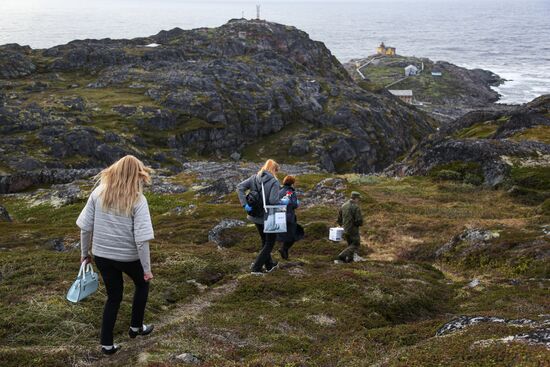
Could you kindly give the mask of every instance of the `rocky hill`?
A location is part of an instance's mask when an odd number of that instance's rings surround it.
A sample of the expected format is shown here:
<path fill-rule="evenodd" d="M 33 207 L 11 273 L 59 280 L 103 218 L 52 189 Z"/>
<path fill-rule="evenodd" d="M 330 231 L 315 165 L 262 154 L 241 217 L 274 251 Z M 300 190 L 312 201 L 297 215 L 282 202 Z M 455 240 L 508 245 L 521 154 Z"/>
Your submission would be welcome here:
<path fill-rule="evenodd" d="M 389 89 L 408 89 L 412 90 L 419 107 L 426 111 L 439 120 L 448 121 L 461 116 L 470 111 L 489 106 L 494 109 L 501 107 L 493 104 L 501 96 L 490 87 L 499 85 L 506 81 L 490 71 L 481 69 L 467 69 L 445 61 L 439 61 L 435 62 L 427 58 L 408 57 L 399 55 L 391 57 L 374 55 L 364 59 L 354 59 L 344 65 L 353 79 L 369 90 L 381 90 L 390 85 Z M 419 69 L 419 74 L 405 79 L 404 68 L 412 64 Z M 365 79 L 357 72 L 357 65 L 364 65 L 371 60 L 369 64 L 360 69 Z M 442 76 L 433 76 L 431 72 L 440 72 Z"/>
<path fill-rule="evenodd" d="M 517 195 L 535 202 L 541 202 L 550 197 L 550 95 L 545 95 L 519 107 L 510 107 L 506 112 L 483 111 L 471 112 L 452 123 L 447 125 L 417 146 L 402 162 L 395 165 L 387 171 L 393 174 L 418 175 L 430 175 L 444 179 L 466 180 L 474 183 L 505 187 Z"/>
<path fill-rule="evenodd" d="M 329 171 L 371 172 L 383 169 L 433 130 L 433 122 L 422 113 L 390 98 L 366 91 L 355 84 L 342 66 L 322 43 L 313 41 L 303 32 L 293 27 L 262 21 L 233 20 L 220 27 L 190 30 L 172 29 L 150 37 L 127 40 L 81 40 L 43 50 L 35 50 L 17 45 L 0 45 L 0 170 L 7 174 L 26 172 L 31 181 L 40 181 L 43 176 L 52 177 L 51 169 L 87 169 L 102 166 L 127 153 L 132 153 L 153 165 L 178 171 L 184 161 L 199 157 L 262 159 L 269 156 L 291 163 L 307 162 Z"/>

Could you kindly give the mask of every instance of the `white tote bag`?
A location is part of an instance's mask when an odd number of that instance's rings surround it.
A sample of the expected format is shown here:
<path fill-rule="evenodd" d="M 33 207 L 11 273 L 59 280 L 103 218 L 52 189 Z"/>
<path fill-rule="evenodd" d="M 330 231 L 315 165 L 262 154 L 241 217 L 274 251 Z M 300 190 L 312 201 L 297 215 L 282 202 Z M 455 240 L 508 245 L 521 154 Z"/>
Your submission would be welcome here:
<path fill-rule="evenodd" d="M 262 181 L 262 196 L 264 209 L 267 217 L 264 221 L 264 233 L 287 233 L 286 212 L 287 205 L 266 205 L 265 192 L 264 185 Z"/>

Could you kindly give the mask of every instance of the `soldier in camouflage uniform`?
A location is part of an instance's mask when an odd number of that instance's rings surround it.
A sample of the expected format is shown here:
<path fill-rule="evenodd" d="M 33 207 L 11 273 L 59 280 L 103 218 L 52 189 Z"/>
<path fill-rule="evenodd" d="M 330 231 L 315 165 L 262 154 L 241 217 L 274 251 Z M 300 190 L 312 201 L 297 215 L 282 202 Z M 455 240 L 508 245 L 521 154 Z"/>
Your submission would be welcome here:
<path fill-rule="evenodd" d="M 338 259 L 347 263 L 353 261 L 354 254 L 359 251 L 360 243 L 359 227 L 363 225 L 363 219 L 360 207 L 359 206 L 360 194 L 354 191 L 351 195 L 351 199 L 344 204 L 339 211 L 338 220 L 338 224 L 344 228 L 344 239 L 348 242 L 348 247 L 338 255 Z"/>

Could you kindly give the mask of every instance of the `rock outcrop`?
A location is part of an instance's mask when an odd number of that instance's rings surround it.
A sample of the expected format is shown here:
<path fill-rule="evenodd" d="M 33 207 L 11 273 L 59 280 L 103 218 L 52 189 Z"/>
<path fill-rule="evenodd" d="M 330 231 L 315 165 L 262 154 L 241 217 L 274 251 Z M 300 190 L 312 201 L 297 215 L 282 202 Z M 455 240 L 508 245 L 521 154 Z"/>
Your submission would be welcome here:
<path fill-rule="evenodd" d="M 512 108 L 505 112 L 492 112 L 482 111 L 472 112 L 457 120 L 442 127 L 440 131 L 427 139 L 412 150 L 403 161 L 390 167 L 387 172 L 398 175 L 436 174 L 441 170 L 457 172 L 461 179 L 467 173 L 479 175 L 484 183 L 491 186 L 497 186 L 506 181 L 514 169 L 527 167 L 543 170 L 550 165 L 550 95 L 544 95 L 520 107 Z M 541 189 L 545 189 L 548 183 L 542 183 Z M 464 169 L 468 172 L 458 172 Z"/>
<path fill-rule="evenodd" d="M 178 167 L 191 156 L 249 159 L 246 148 L 259 143 L 269 155 L 283 161 L 287 159 L 311 163 L 330 171 L 374 172 L 383 169 L 433 130 L 434 122 L 424 114 L 391 98 L 366 91 L 353 82 L 343 67 L 322 43 L 311 40 L 306 33 L 293 27 L 262 21 L 233 20 L 218 28 L 163 31 L 151 37 L 126 40 L 90 40 L 76 41 L 44 50 L 35 50 L 14 45 L 0 47 L 0 133 L 2 137 L 0 145 L 0 165 L 7 166 L 14 172 L 59 168 L 89 168 L 103 166 L 126 154 L 134 154 L 155 167 Z M 292 131 L 290 140 L 280 134 Z M 159 47 L 145 47 L 156 42 Z"/>

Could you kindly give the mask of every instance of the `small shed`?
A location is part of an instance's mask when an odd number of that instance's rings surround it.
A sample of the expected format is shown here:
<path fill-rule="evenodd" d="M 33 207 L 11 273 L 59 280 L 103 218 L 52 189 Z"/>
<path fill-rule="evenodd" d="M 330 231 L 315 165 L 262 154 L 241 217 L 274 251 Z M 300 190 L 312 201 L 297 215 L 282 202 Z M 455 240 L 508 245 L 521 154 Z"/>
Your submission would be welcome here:
<path fill-rule="evenodd" d="M 390 93 L 405 102 L 409 104 L 413 104 L 413 91 L 411 90 L 389 90 Z"/>
<path fill-rule="evenodd" d="M 238 38 L 241 39 L 246 39 L 247 37 L 247 32 L 243 31 L 239 31 L 238 34 Z"/>
<path fill-rule="evenodd" d="M 408 66 L 404 68 L 405 72 L 405 76 L 414 76 L 418 75 L 419 70 L 416 66 L 412 65 L 408 65 Z"/>

